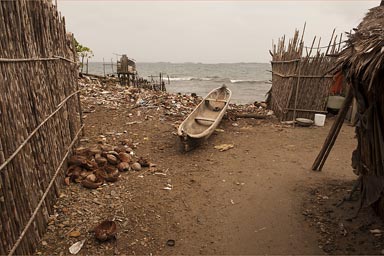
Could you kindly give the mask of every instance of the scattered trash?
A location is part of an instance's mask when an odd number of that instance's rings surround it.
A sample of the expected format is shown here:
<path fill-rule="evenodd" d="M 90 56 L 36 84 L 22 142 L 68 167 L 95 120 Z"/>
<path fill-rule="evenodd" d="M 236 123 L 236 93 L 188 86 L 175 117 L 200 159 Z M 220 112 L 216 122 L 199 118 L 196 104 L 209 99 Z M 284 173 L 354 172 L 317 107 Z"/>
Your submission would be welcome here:
<path fill-rule="evenodd" d="M 228 150 L 235 147 L 234 146 L 233 144 L 220 144 L 222 145 L 218 145 L 214 147 L 214 148 L 219 150 L 220 152 Z"/>
<path fill-rule="evenodd" d="M 259 229 L 254 231 L 256 234 L 258 232 L 266 229 L 266 227 L 263 227 Z"/>
<path fill-rule="evenodd" d="M 173 186 L 170 184 L 166 184 L 166 186 L 162 189 L 165 190 L 172 190 Z"/>
<path fill-rule="evenodd" d="M 69 233 L 68 236 L 71 237 L 78 237 L 82 234 L 78 231 L 73 231 Z"/>
<path fill-rule="evenodd" d="M 381 234 L 382 232 L 382 230 L 378 229 L 373 229 L 369 231 L 371 232 L 370 233 L 375 235 L 376 234 Z"/>
<path fill-rule="evenodd" d="M 348 233 L 345 227 L 344 228 L 344 224 L 340 222 L 339 224 L 339 228 L 341 235 L 346 236 Z"/>
<path fill-rule="evenodd" d="M 167 240 L 166 244 L 171 247 L 173 247 L 175 244 L 175 240 L 169 239 L 171 240 Z"/>
<path fill-rule="evenodd" d="M 85 240 L 79 241 L 75 243 L 69 247 L 69 252 L 72 254 L 76 254 L 80 251 L 84 244 L 86 240 L 87 239 L 83 239 Z"/>

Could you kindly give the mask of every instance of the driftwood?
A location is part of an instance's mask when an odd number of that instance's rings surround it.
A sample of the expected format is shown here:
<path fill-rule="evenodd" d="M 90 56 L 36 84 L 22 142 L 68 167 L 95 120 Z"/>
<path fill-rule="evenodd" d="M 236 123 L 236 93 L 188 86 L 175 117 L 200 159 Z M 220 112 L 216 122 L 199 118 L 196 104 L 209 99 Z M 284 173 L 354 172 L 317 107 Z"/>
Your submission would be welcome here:
<path fill-rule="evenodd" d="M 66 155 L 70 154 L 68 148 L 75 142 L 81 126 L 81 113 L 77 83 L 77 66 L 75 58 L 75 49 L 72 36 L 66 33 L 64 21 L 51 1 L 35 1 L 19 0 L 17 1 L 0 1 L 0 82 L 0 164 L 0 255 L 16 253 L 21 255 L 32 254 L 35 246 L 40 240 L 45 231 L 49 215 L 54 213 L 53 205 L 59 192 L 64 174 L 60 171 L 65 162 Z"/>

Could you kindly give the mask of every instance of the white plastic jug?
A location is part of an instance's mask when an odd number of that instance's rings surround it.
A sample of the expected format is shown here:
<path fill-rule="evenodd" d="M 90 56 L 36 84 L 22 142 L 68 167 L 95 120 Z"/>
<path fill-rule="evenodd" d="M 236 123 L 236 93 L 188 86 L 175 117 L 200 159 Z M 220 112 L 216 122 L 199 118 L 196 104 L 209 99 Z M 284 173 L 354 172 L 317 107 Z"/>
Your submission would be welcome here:
<path fill-rule="evenodd" d="M 324 126 L 325 122 L 326 116 L 325 114 L 315 114 L 314 120 L 314 124 L 317 126 Z"/>

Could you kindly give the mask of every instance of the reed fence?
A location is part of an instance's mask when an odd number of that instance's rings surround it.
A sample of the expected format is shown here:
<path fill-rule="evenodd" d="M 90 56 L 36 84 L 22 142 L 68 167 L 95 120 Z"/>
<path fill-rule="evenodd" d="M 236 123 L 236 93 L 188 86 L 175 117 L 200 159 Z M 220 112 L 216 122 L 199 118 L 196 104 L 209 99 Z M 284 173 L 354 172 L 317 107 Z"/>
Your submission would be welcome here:
<path fill-rule="evenodd" d="M 315 113 L 326 113 L 327 98 L 329 95 L 329 90 L 333 80 L 332 75 L 326 75 L 327 71 L 331 68 L 335 61 L 335 56 L 340 49 L 342 41 L 342 36 L 338 39 L 334 30 L 327 48 L 320 47 L 321 37 L 317 41 L 318 46 L 315 48 L 316 36 L 313 40 L 311 47 L 305 47 L 303 39 L 305 31 L 305 25 L 300 39 L 298 30 L 295 31 L 293 38 L 286 42 L 285 34 L 275 45 L 273 42 L 270 53 L 272 57 L 272 82 L 271 95 L 269 104 L 276 115 L 281 121 L 293 121 L 297 117 L 308 118 L 313 119 Z"/>
<path fill-rule="evenodd" d="M 61 17 L 52 1 L 46 0 L 34 1 L 18 0 L 16 1 L 0 1 L 0 192 L 0 254 L 31 254 L 45 231 L 48 219 L 54 212 L 53 205 L 61 187 L 64 167 L 66 160 L 82 129 L 80 100 L 78 92 L 76 55 L 72 35 L 66 34 L 64 18 Z"/>

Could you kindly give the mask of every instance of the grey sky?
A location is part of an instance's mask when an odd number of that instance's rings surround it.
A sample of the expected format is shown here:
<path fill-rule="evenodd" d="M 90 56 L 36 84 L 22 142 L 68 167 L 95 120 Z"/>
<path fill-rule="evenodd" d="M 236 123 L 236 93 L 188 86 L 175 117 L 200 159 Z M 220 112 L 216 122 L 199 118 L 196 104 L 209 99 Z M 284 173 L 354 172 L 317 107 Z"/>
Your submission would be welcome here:
<path fill-rule="evenodd" d="M 74 33 L 79 42 L 91 48 L 95 55 L 92 61 L 100 61 L 104 58 L 109 60 L 114 57 L 113 53 L 124 53 L 140 62 L 200 62 L 207 63 L 230 62 L 268 62 L 270 58 L 269 52 L 272 42 L 283 35 L 292 36 L 295 28 L 302 29 L 304 22 L 308 22 L 304 41 L 308 45 L 312 42 L 313 36 L 322 36 L 322 45 L 327 44 L 333 29 L 336 28 L 336 33 L 344 32 L 356 27 L 369 9 L 378 5 L 380 0 L 326 1 L 216 1 L 80 1 L 58 0 L 58 8 L 66 18 L 67 30 Z"/>

